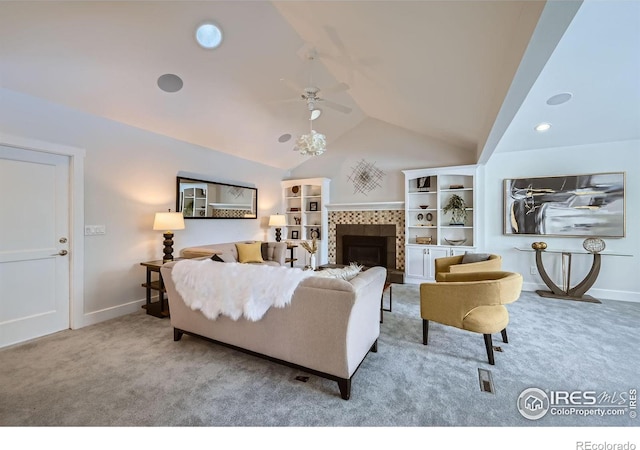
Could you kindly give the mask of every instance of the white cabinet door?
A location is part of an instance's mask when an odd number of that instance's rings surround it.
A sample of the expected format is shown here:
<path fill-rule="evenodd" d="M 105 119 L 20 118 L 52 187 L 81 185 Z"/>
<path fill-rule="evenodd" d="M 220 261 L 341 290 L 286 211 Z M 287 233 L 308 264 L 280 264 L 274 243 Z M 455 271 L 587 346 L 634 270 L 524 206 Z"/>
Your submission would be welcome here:
<path fill-rule="evenodd" d="M 449 256 L 448 253 L 448 249 L 444 248 L 438 248 L 430 247 L 427 250 L 426 260 L 427 259 L 426 265 L 425 276 L 429 281 L 435 280 L 435 259 Z"/>
<path fill-rule="evenodd" d="M 426 260 L 425 249 L 421 247 L 414 247 L 406 246 L 406 273 L 408 277 L 421 278 L 425 277 Z"/>
<path fill-rule="evenodd" d="M 433 281 L 435 278 L 435 259 L 448 256 L 448 250 L 444 248 L 411 246 L 406 246 L 406 274 L 408 278 L 420 279 L 424 281 Z"/>

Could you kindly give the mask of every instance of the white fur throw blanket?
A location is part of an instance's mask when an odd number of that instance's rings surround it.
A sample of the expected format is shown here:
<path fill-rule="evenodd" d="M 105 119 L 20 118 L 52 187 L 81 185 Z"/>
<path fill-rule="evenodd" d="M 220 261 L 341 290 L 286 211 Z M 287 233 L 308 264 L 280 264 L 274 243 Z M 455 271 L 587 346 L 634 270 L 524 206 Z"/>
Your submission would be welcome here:
<path fill-rule="evenodd" d="M 293 293 L 300 281 L 314 274 L 314 272 L 279 266 L 216 262 L 209 259 L 201 260 L 186 260 L 178 261 L 173 267 L 172 276 L 177 291 L 182 297 L 186 305 L 193 310 L 199 310 L 208 318 L 214 320 L 221 314 L 237 320 L 242 316 L 251 321 L 258 321 L 271 306 L 282 308 L 290 303 Z"/>

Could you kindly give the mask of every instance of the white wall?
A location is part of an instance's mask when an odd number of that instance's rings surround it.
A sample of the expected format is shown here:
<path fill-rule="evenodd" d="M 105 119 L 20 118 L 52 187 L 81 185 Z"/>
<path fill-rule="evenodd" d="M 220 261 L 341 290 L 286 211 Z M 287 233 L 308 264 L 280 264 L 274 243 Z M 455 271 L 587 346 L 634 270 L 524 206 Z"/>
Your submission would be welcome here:
<path fill-rule="evenodd" d="M 478 188 L 484 197 L 483 226 L 486 250 L 503 255 L 505 269 L 522 273 L 525 279 L 525 290 L 547 289 L 539 276 L 530 274 L 530 268 L 535 265 L 534 253 L 517 251 L 515 247 L 529 248 L 534 241 L 545 241 L 549 249 L 581 250 L 584 238 L 571 238 L 503 235 L 503 179 L 536 176 L 571 175 L 604 172 L 626 172 L 626 237 L 617 239 L 604 237 L 607 251 L 633 255 L 631 257 L 602 256 L 602 268 L 596 283 L 587 293 L 597 298 L 640 301 L 640 235 L 638 226 L 640 220 L 640 140 L 508 153 L 495 153 L 484 168 L 483 185 Z M 592 256 L 574 256 L 572 267 L 572 286 L 581 281 L 591 265 Z M 559 255 L 546 254 L 543 260 L 548 272 L 557 284 L 561 287 L 561 267 Z"/>
<path fill-rule="evenodd" d="M 300 178 L 326 177 L 331 179 L 330 203 L 350 203 L 404 201 L 404 178 L 401 170 L 410 169 L 470 164 L 475 163 L 474 154 L 433 139 L 428 139 L 415 133 L 375 119 L 366 119 L 355 128 L 327 146 L 327 151 L 322 155 L 314 157 L 292 170 L 288 178 L 294 179 Z M 353 183 L 348 180 L 358 162 L 363 159 L 373 164 L 385 173 L 380 182 L 380 187 L 365 194 L 354 192 Z"/>
<path fill-rule="evenodd" d="M 84 293 L 85 325 L 138 309 L 144 296 L 143 282 L 146 273 L 140 262 L 162 258 L 162 233 L 152 230 L 155 211 L 175 210 L 176 175 L 205 177 L 211 180 L 258 187 L 258 220 L 186 220 L 186 230 L 175 231 L 174 256 L 182 247 L 246 239 L 274 239 L 273 231 L 267 228 L 268 216 L 280 210 L 281 198 L 280 182 L 284 175 L 283 171 L 97 117 L 15 92 L 0 89 L 0 131 L 12 135 L 86 149 L 85 170 L 85 224 L 106 225 L 106 235 L 85 236 Z"/>

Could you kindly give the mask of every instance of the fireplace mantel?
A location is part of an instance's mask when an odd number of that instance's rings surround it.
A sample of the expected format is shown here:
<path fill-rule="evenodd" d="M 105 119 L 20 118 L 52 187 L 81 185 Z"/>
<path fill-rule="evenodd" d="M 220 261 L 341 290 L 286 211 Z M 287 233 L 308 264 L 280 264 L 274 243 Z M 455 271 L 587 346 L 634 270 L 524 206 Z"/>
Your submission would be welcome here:
<path fill-rule="evenodd" d="M 404 201 L 396 201 L 394 202 L 373 202 L 351 203 L 339 203 L 327 204 L 326 207 L 328 211 L 361 211 L 359 210 L 368 211 L 393 210 L 404 210 Z"/>

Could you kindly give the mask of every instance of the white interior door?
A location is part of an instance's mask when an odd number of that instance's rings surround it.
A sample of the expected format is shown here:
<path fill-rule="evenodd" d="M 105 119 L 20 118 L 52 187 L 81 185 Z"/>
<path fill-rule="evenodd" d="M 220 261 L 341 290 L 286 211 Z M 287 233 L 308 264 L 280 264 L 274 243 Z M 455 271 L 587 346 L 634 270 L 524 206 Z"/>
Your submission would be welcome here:
<path fill-rule="evenodd" d="M 69 172 L 69 157 L 8 147 L 0 145 L 0 347 L 9 345 L 69 328 L 70 283 L 69 270 L 69 197 L 70 193 Z"/>

